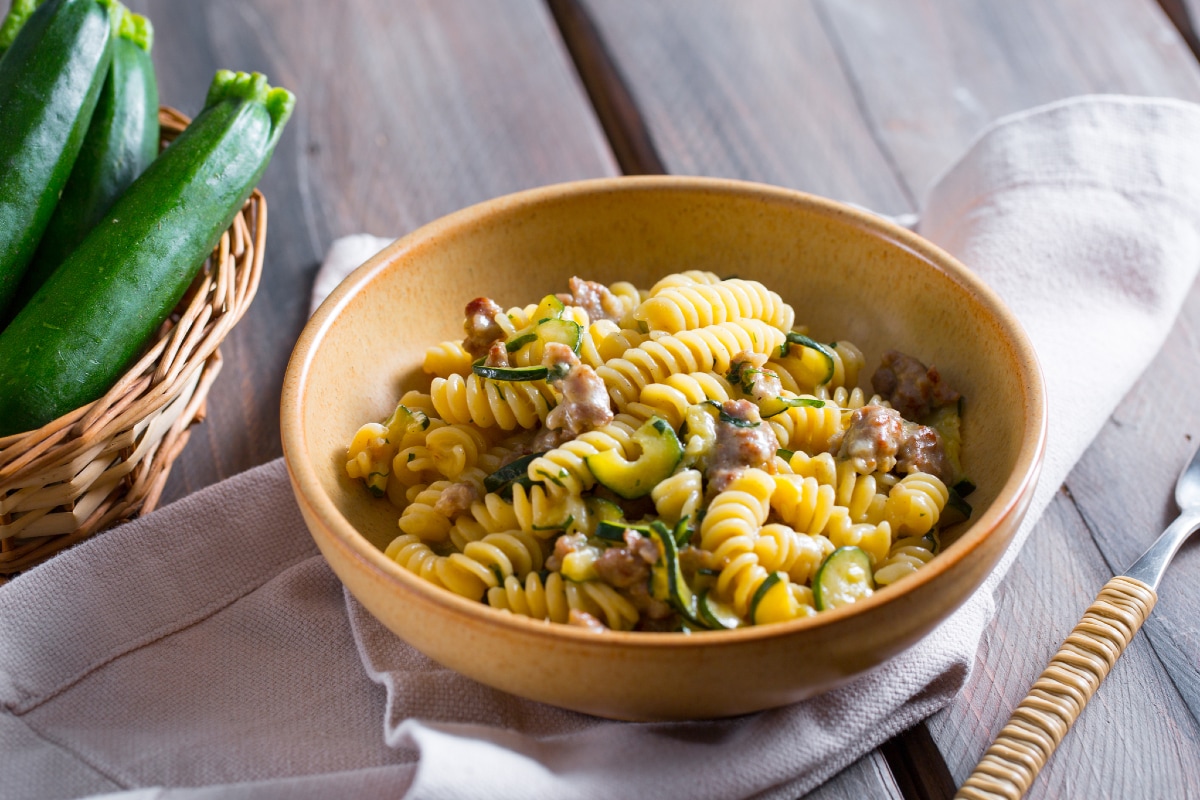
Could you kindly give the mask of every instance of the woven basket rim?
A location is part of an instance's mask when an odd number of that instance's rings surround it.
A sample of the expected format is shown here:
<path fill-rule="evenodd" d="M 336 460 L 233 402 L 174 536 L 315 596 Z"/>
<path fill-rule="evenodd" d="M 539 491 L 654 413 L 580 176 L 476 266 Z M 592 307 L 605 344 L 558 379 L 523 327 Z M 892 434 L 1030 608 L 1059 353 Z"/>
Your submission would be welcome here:
<path fill-rule="evenodd" d="M 256 187 L 171 315 L 145 350 L 103 396 L 36 429 L 0 438 L 0 576 L 25 569 L 101 529 L 154 508 L 172 463 L 186 443 L 191 425 L 204 419 L 206 394 L 221 367 L 220 344 L 245 313 L 257 292 L 262 273 L 267 225 L 267 207 L 264 195 Z M 104 471 L 99 490 L 108 492 L 88 518 L 68 533 L 17 539 L 21 514 L 8 512 L 5 504 L 18 493 L 63 492 L 63 475 L 70 476 L 72 491 L 84 469 L 106 459 L 116 459 Z M 179 110 L 162 105 L 158 113 L 164 148 L 191 120 Z M 32 513 L 37 516 L 77 512 L 74 499 L 61 507 Z M 121 462 L 142 455 L 144 463 L 131 465 Z M 111 475 L 122 477 L 110 490 Z M 178 419 L 161 419 L 168 411 Z"/>

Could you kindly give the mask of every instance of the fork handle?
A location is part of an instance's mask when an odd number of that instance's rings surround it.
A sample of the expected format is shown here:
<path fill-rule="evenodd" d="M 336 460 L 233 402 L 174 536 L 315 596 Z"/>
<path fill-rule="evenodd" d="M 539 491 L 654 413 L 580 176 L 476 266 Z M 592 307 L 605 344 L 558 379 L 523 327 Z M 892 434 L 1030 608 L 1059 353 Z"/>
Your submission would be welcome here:
<path fill-rule="evenodd" d="M 1107 583 L 1018 707 L 955 797 L 964 800 L 1017 800 L 1022 797 L 1088 701 L 1149 615 L 1157 600 L 1155 590 L 1139 580 L 1117 575 Z"/>

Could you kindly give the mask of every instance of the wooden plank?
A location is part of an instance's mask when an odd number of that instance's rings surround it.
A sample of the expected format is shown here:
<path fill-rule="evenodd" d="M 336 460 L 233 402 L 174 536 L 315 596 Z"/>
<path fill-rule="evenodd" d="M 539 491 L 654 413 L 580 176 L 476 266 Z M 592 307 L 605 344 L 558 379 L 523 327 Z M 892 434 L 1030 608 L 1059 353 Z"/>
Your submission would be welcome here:
<path fill-rule="evenodd" d="M 316 268 L 333 237 L 359 232 L 397 236 L 448 212 L 502 194 L 547 183 L 617 174 L 616 164 L 546 8 L 540 0 L 516 0 L 499 5 L 482 0 L 443 0 L 397 4 L 381 0 L 355 0 L 334 6 L 317 0 L 210 0 L 199 4 L 168 0 L 131 0 L 129 6 L 150 16 L 156 27 L 155 59 L 163 102 L 196 114 L 216 68 L 261 71 L 298 95 L 297 109 L 262 183 L 271 210 L 264 281 L 251 309 L 221 348 L 226 362 L 209 398 L 207 423 L 197 427 L 170 477 L 164 502 L 279 455 L 278 402 L 286 360 L 307 315 L 309 290 Z"/>
<path fill-rule="evenodd" d="M 863 798 L 872 798 L 872 800 L 900 800 L 905 796 L 894 781 L 886 759 L 877 751 L 866 755 L 827 781 L 821 786 L 804 796 L 804 800 L 859 800 Z"/>
<path fill-rule="evenodd" d="M 964 3 L 941 0 L 898 5 L 877 0 L 853 3 L 704 5 L 659 2 L 648 8 L 590 0 L 585 3 L 646 121 L 651 141 L 670 170 L 759 179 L 860 201 L 884 211 L 905 210 L 895 197 L 919 198 L 980 129 L 999 116 L 1063 97 L 1099 91 L 1200 98 L 1200 71 L 1159 7 L 1148 0 L 1121 0 L 1098 9 L 1075 0 Z M 1061 498 L 1001 588 L 1001 611 L 989 630 L 971 686 L 931 727 L 959 782 L 1110 573 L 1106 538 L 1078 522 L 1102 517 L 1124 499 L 1096 477 L 1088 486 L 1104 486 L 1081 500 L 1080 510 Z M 1058 757 L 1030 796 L 1053 796 L 1070 785 L 1069 796 L 1145 795 L 1172 796 L 1197 782 L 1196 725 L 1188 709 L 1195 666 L 1192 628 L 1180 629 L 1185 609 L 1166 624 L 1157 654 L 1143 637 L 1128 654 L 1096 701 L 1101 707 L 1070 736 L 1071 753 L 1104 753 L 1104 759 Z M 827 170 L 824 184 L 804 174 L 809 163 L 778 163 L 779 153 L 817 152 L 831 132 L 879 152 Z M 1127 452 L 1101 448 L 1098 442 L 1075 473 L 1086 477 L 1093 461 L 1104 478 L 1119 472 Z M 1175 398 L 1195 396 L 1200 370 L 1180 373 Z M 1171 369 L 1171 354 L 1195 344 L 1172 342 L 1147 376 Z M 1175 334 L 1195 322 L 1194 299 Z M 1180 560 L 1181 583 L 1198 575 Z M 1140 791 L 1148 774 L 1158 794 Z M 1040 605 L 1014 604 L 1023 597 L 1042 598 Z M 1131 730 L 1140 730 L 1137 741 L 1151 747 L 1132 747 Z M 1100 441 L 1121 423 L 1119 414 Z M 824 69 L 799 68 L 816 60 Z"/>
<path fill-rule="evenodd" d="M 839 67 L 839 57 L 825 31 L 813 4 L 773 0 L 762 2 L 709 2 L 700 7 L 682 0 L 638 4 L 584 0 L 584 6 L 628 84 L 666 171 L 676 174 L 699 174 L 764 181 L 866 205 L 885 212 L 910 212 L 914 205 L 855 103 L 856 91 Z"/>
<path fill-rule="evenodd" d="M 1200 98 L 1200 70 L 1157 5 L 1145 2 L 1110 3 L 1100 15 L 1076 2 L 1007 4 L 1002 7 L 940 2 L 919 4 L 923 14 L 893 15 L 884 33 L 864 20 L 881 11 L 880 3 L 826 4 L 831 31 L 840 41 L 881 135 L 918 196 L 947 164 L 943 154 L 955 153 L 991 118 L 1073 94 L 1108 92 Z M 1181 408 L 1200 382 L 1193 343 L 1184 335 L 1200 321 L 1197 289 L 1161 355 L 1124 407 L 1144 419 L 1170 423 L 1145 422 L 1133 437 L 1120 410 L 1066 483 L 1076 503 L 1073 512 L 1090 524 L 1044 523 L 1003 585 L 998 615 L 986 637 L 977 673 L 954 705 L 929 723 L 956 780 L 961 781 L 1108 576 L 1124 568 L 1154 533 L 1147 532 L 1130 547 L 1133 518 L 1154 529 L 1170 497 L 1178 457 L 1189 418 Z M 1147 628 L 1153 650 L 1141 639 L 1117 668 L 1096 700 L 1104 711 L 1089 710 L 1029 796 L 1183 796 L 1198 783 L 1195 665 L 1200 659 L 1194 621 L 1196 605 L 1177 598 L 1158 609 Z M 903 98 L 887 90 L 887 80 L 900 64 L 914 77 L 915 95 Z M 1052 620 L 1054 634 L 1028 642 L 1031 620 Z M 1174 581 L 1195 581 L 1200 571 L 1181 560 L 1174 569 Z M 1131 411 L 1160 405 L 1163 398 L 1180 398 L 1165 416 Z M 1033 610 L 1013 599 L 1025 595 L 1047 598 Z M 1132 730 L 1150 747 L 1130 746 Z M 1117 491 L 1118 475 L 1137 482 Z M 1171 464 L 1154 471 L 1148 463 L 1158 460 Z M 1051 549 L 1063 541 L 1071 543 L 1067 551 Z M 1088 580 L 1063 578 L 1074 573 L 1090 576 Z M 962 727 L 986 719 L 988 725 Z"/>
<path fill-rule="evenodd" d="M 914 196 L 921 197 L 978 132 L 996 118 L 1044 103 L 1080 94 L 1109 93 L 1200 99 L 1200 70 L 1174 27 L 1153 0 L 1119 0 L 1103 4 L 1103 11 L 1086 0 L 1011 0 L 1005 3 L 922 0 L 900 6 L 883 0 L 852 3 L 820 2 L 823 16 L 872 126 Z"/>
<path fill-rule="evenodd" d="M 1112 573 L 1094 545 L 1073 501 L 1065 492 L 1058 495 L 997 593 L 997 613 L 985 632 L 968 685 L 948 707 L 927 722 L 958 785 L 971 773 L 983 752 Z M 1027 798 L 1088 797 L 1191 797 L 1200 792 L 1200 730 L 1187 712 L 1184 702 L 1144 635 L 1133 640 L 1028 793 Z"/>

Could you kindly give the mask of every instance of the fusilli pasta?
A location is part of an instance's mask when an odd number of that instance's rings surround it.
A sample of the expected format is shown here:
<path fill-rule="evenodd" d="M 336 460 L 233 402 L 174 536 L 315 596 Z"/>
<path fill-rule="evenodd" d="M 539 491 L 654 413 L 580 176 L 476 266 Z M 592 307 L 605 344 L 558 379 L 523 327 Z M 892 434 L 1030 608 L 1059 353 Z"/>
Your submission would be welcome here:
<path fill-rule="evenodd" d="M 466 339 L 431 345 L 424 353 L 427 392 L 408 391 L 387 421 L 365 423 L 350 438 L 345 473 L 397 507 L 398 534 L 384 552 L 388 558 L 428 583 L 514 615 L 602 630 L 698 630 L 790 620 L 859 599 L 914 572 L 936 556 L 938 532 L 970 511 L 952 488 L 961 475 L 959 405 L 932 405 L 929 419 L 904 419 L 889 401 L 856 385 L 866 361 L 861 350 L 845 339 L 823 344 L 795 325 L 795 313 L 780 295 L 758 282 L 691 269 L 663 278 L 646 291 L 624 282 L 607 286 L 574 278 L 569 291 L 507 310 L 483 297 L 467 307 Z M 925 367 L 913 358 L 888 356 L 893 384 L 910 379 L 895 371 Z M 843 568 L 841 553 L 852 553 L 855 562 Z M 959 399 L 942 385 L 939 397 Z"/>

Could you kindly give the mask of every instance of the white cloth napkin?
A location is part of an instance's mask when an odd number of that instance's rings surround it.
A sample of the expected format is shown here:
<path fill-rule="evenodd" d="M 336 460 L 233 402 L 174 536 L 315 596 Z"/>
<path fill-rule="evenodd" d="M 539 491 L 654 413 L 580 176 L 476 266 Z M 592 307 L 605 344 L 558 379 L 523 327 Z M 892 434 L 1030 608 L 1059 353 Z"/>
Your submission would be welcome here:
<path fill-rule="evenodd" d="M 1026 326 L 1042 359 L 1049 390 L 1051 436 L 1042 481 L 1018 540 L 983 590 L 921 643 L 845 688 L 789 707 L 723 721 L 664 724 L 612 723 L 518 699 L 446 671 L 392 636 L 343 592 L 304 530 L 279 461 L 239 475 L 72 549 L 0 588 L 0 782 L 5 798 L 74 797 L 107 792 L 146 798 L 274 797 L 425 798 L 797 797 L 876 746 L 944 705 L 966 680 L 980 634 L 993 612 L 992 591 L 1057 487 L 1161 344 L 1200 265 L 1200 107 L 1171 100 L 1089 97 L 1054 104 L 999 121 L 936 183 L 921 210 L 919 231 L 957 256 L 999 291 Z M 389 240 L 360 237 L 336 243 L 318 279 L 319 296 Z"/>

